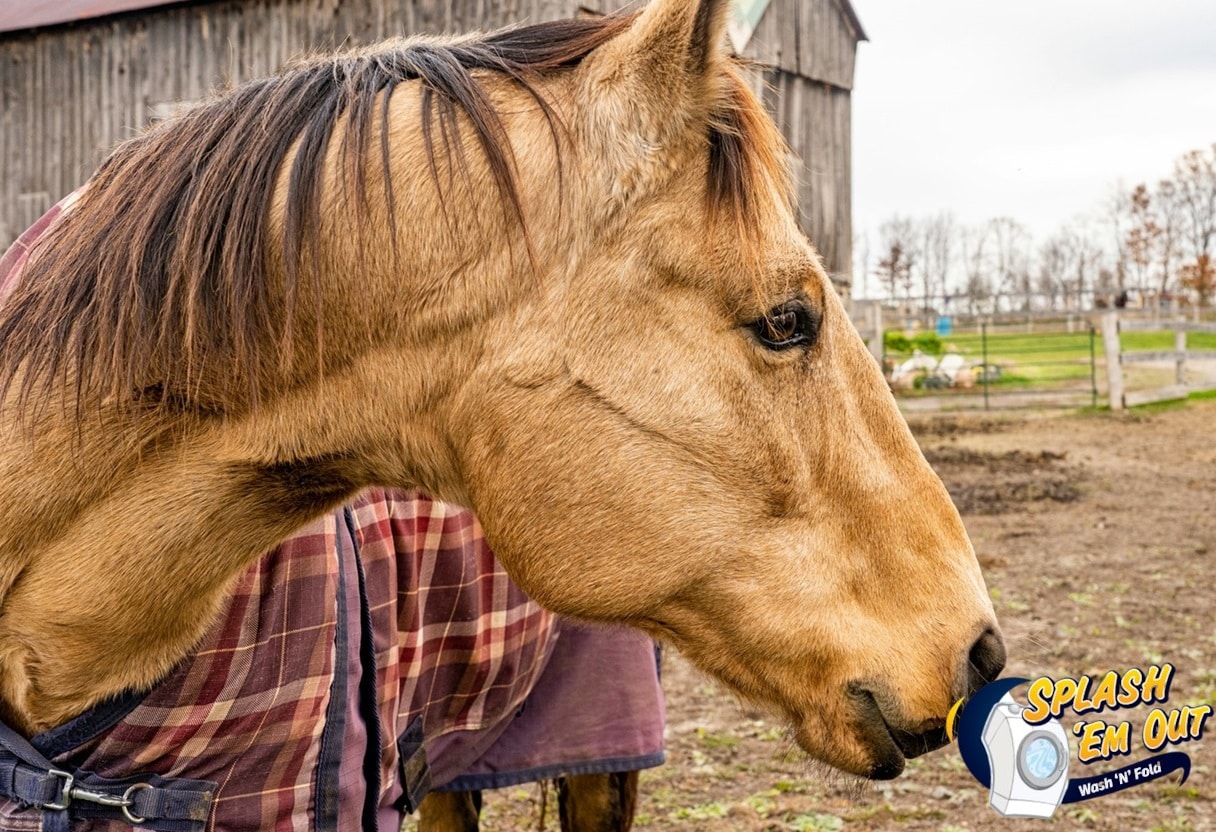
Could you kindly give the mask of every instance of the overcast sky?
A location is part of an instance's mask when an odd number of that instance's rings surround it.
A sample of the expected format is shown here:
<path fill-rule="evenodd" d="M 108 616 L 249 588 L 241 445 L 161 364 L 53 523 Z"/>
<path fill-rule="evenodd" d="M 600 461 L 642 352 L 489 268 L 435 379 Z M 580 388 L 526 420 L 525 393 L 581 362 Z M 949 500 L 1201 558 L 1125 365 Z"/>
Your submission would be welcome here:
<path fill-rule="evenodd" d="M 977 224 L 997 215 L 1010 215 L 1028 226 L 1039 241 L 1074 215 L 1099 212 L 1114 183 L 1155 182 L 1170 172 L 1174 159 L 1187 150 L 1216 143 L 1216 0 L 870 0 L 852 0 L 871 42 L 860 44 L 853 102 L 854 225 L 857 248 L 866 230 L 876 252 L 878 224 L 893 214 L 924 215 L 951 210 L 962 224 Z"/>

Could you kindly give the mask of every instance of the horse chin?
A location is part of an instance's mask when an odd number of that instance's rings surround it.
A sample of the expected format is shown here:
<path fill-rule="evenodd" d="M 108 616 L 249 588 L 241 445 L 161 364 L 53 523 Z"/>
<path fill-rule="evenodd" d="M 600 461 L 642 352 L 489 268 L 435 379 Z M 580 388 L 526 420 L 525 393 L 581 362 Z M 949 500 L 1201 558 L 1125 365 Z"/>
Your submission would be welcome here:
<path fill-rule="evenodd" d="M 919 726 L 919 730 L 910 730 L 892 724 L 893 718 L 882 706 L 880 698 L 867 688 L 857 685 L 849 685 L 848 696 L 856 718 L 854 725 L 856 737 L 866 750 L 870 759 L 868 770 L 853 772 L 875 780 L 892 779 L 902 773 L 907 759 L 914 758 L 943 746 L 949 741 L 944 728 L 936 724 Z"/>
<path fill-rule="evenodd" d="M 810 756 L 832 768 L 850 775 L 873 780 L 886 780 L 895 778 L 905 769 L 906 757 L 895 742 L 890 732 L 880 725 L 868 723 L 855 723 L 846 730 L 835 732 L 827 748 L 813 736 L 819 731 L 805 732 L 795 727 L 794 739 Z"/>
<path fill-rule="evenodd" d="M 795 741 L 813 758 L 844 773 L 872 780 L 888 780 L 898 777 L 904 770 L 908 760 L 942 747 L 949 741 L 940 720 L 930 720 L 908 728 L 894 708 L 884 709 L 886 698 L 854 683 L 845 689 L 841 710 L 835 712 L 836 721 L 828 723 L 813 715 L 803 720 L 795 719 L 793 734 Z"/>

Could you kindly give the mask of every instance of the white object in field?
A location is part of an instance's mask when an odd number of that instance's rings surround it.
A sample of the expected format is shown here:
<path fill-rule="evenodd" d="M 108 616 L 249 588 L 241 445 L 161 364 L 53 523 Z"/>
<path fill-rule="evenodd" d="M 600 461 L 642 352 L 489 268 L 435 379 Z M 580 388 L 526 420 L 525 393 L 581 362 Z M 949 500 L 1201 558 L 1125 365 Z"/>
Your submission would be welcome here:
<path fill-rule="evenodd" d="M 933 371 L 938 367 L 938 361 L 934 357 L 924 354 L 917 348 L 911 357 L 903 362 L 899 366 L 892 374 L 892 381 L 896 381 L 906 376 L 913 376 L 922 371 Z"/>
<path fill-rule="evenodd" d="M 1063 799 L 1068 783 L 1069 748 L 1066 731 L 1056 719 L 1040 725 L 1030 725 L 1022 717 L 1024 708 L 1006 694 L 989 715 L 983 730 L 982 739 L 988 754 L 991 776 L 990 806 L 1006 817 L 1050 818 Z"/>
<path fill-rule="evenodd" d="M 965 358 L 961 354 L 955 353 L 948 353 L 942 357 L 938 364 L 936 369 L 937 373 L 946 376 L 953 385 L 959 372 L 963 369 L 967 363 Z"/>

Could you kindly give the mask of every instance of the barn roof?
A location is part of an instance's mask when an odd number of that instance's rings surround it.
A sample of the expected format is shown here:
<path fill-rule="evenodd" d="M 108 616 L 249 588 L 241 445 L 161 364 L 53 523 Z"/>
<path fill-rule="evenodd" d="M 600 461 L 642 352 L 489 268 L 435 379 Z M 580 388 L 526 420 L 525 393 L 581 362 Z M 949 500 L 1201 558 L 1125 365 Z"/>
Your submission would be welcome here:
<path fill-rule="evenodd" d="M 56 0 L 52 2 L 31 2 L 27 0 L 0 0 L 0 33 L 18 31 L 83 21 L 128 12 L 193 2 L 197 0 Z M 857 40 L 868 40 L 850 0 L 833 0 L 848 21 Z"/>
<path fill-rule="evenodd" d="M 848 21 L 850 26 L 857 41 L 868 41 L 869 39 L 862 26 L 859 18 L 850 0 L 834 0 Z"/>
<path fill-rule="evenodd" d="M 10 32 L 81 21 L 149 8 L 180 4 L 189 0 L 56 0 L 52 2 L 31 2 L 27 0 L 0 0 L 0 32 Z"/>

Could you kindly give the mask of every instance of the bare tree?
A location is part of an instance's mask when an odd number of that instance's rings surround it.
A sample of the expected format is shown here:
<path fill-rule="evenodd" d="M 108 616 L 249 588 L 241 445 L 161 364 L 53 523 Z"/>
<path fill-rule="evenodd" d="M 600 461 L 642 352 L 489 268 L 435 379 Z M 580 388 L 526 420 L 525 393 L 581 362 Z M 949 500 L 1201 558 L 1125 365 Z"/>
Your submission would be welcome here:
<path fill-rule="evenodd" d="M 1175 274 L 1177 260 L 1181 257 L 1186 212 L 1176 181 L 1166 179 L 1159 182 L 1154 195 L 1156 210 L 1156 221 L 1160 232 L 1157 238 L 1156 253 L 1156 263 L 1158 267 L 1158 292 L 1162 295 L 1169 293 Z"/>
<path fill-rule="evenodd" d="M 1063 226 L 1045 242 L 1040 250 L 1040 269 L 1053 268 L 1059 287 L 1060 298 L 1064 303 L 1064 308 L 1079 310 L 1086 308 L 1086 299 L 1092 290 L 1098 267 L 1102 262 L 1103 252 L 1097 241 L 1092 220 L 1085 217 L 1078 217 Z"/>
<path fill-rule="evenodd" d="M 910 310 L 914 271 L 919 261 L 919 238 L 913 220 L 896 216 L 884 222 L 879 229 L 882 242 L 876 272 L 889 297 L 896 298 L 902 292 L 906 307 Z"/>
<path fill-rule="evenodd" d="M 1037 292 L 1047 298 L 1048 309 L 1054 310 L 1058 308 L 1058 303 L 1067 294 L 1069 277 L 1075 252 L 1067 238 L 1067 232 L 1062 230 L 1047 238 L 1039 249 L 1038 260 L 1038 276 L 1036 284 Z"/>
<path fill-rule="evenodd" d="M 1120 291 L 1125 290 L 1128 270 L 1128 259 L 1126 234 L 1131 222 L 1130 218 L 1131 206 L 1130 194 L 1119 181 L 1115 184 L 1106 202 L 1104 216 L 1113 233 L 1114 249 L 1114 268 L 1112 273 L 1113 287 Z"/>
<path fill-rule="evenodd" d="M 1194 150 L 1183 155 L 1175 164 L 1174 180 L 1177 187 L 1177 195 L 1187 219 L 1186 225 L 1190 254 L 1187 276 L 1189 285 L 1206 285 L 1206 272 L 1213 266 L 1212 248 L 1216 233 L 1216 143 L 1208 151 Z M 1201 303 L 1206 303 L 1207 295 L 1199 288 Z"/>
<path fill-rule="evenodd" d="M 1029 231 L 1016 220 L 1008 216 L 991 219 L 988 224 L 988 236 L 991 241 L 991 262 L 999 291 L 1012 296 L 1022 295 L 1024 309 L 1029 309 L 1032 291 L 1028 249 L 1030 242 Z"/>
<path fill-rule="evenodd" d="M 921 274 L 923 293 L 928 307 L 930 298 L 936 298 L 945 294 L 949 283 L 949 273 L 954 246 L 955 226 L 954 218 L 951 214 L 943 212 L 920 222 L 921 242 Z"/>
<path fill-rule="evenodd" d="M 1097 278 L 1095 282 L 1095 294 L 1113 295 L 1118 286 L 1118 278 L 1113 268 L 1104 266 L 1098 270 Z M 1102 303 L 1095 301 L 1095 306 L 1106 306 L 1114 298 L 1102 298 Z"/>
<path fill-rule="evenodd" d="M 992 291 L 986 247 L 989 241 L 987 225 L 971 228 L 964 228 L 960 238 L 961 258 L 965 276 L 963 292 L 967 302 L 968 312 L 973 315 L 978 314 L 981 308 L 987 304 L 992 295 Z"/>
<path fill-rule="evenodd" d="M 898 241 L 889 243 L 884 255 L 879 258 L 875 272 L 884 288 L 888 297 L 897 300 L 902 292 L 906 304 L 910 303 L 911 271 L 913 260 L 908 255 L 902 244 Z"/>
<path fill-rule="evenodd" d="M 1058 243 L 1066 250 L 1065 260 L 1067 272 L 1063 280 L 1066 292 L 1072 297 L 1071 307 L 1079 310 L 1086 307 L 1086 298 L 1093 290 L 1098 271 L 1102 263 L 1104 252 L 1097 240 L 1097 228 L 1091 219 L 1086 217 L 1078 217 L 1066 225 L 1058 234 Z"/>

